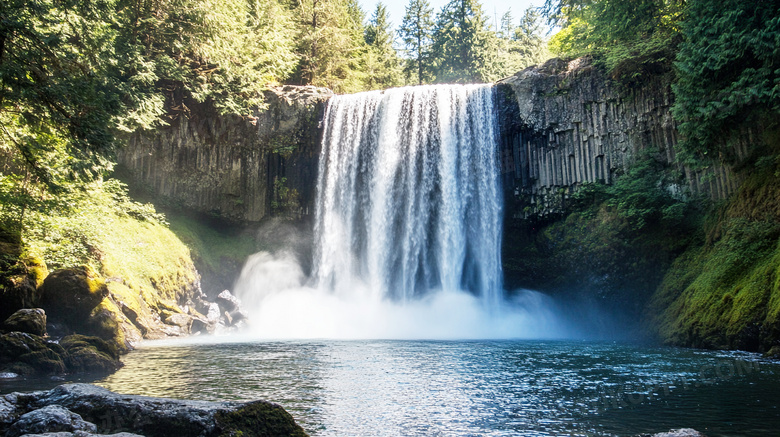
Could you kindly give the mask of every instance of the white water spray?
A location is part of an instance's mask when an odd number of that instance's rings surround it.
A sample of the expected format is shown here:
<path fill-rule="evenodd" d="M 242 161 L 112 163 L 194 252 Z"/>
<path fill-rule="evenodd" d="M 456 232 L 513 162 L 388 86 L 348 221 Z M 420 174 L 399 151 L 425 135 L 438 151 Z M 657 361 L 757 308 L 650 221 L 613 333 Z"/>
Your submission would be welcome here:
<path fill-rule="evenodd" d="M 503 299 L 500 250 L 502 208 L 493 89 L 488 85 L 438 85 L 394 89 L 333 97 L 328 104 L 320 160 L 315 217 L 313 273 L 305 279 L 293 256 L 260 254 L 249 259 L 235 289 L 251 312 L 252 328 L 258 336 L 277 338 L 482 338 L 553 337 L 561 335 L 544 296 L 527 291 L 512 302 Z"/>

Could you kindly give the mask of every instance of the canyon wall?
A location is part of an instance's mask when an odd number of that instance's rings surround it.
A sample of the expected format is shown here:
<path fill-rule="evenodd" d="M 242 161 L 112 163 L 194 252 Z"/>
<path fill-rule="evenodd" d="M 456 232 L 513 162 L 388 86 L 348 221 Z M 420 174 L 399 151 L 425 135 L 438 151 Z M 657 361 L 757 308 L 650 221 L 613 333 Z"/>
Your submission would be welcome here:
<path fill-rule="evenodd" d="M 157 196 L 184 207 L 228 220 L 246 222 L 259 221 L 277 209 L 286 208 L 285 212 L 299 216 L 311 213 L 317 176 L 321 133 L 318 127 L 327 100 L 333 93 L 325 88 L 287 86 L 270 89 L 265 96 L 267 108 L 259 109 L 251 117 L 221 116 L 207 103 L 187 102 L 187 113 L 182 113 L 166 127 L 133 134 L 119 152 L 118 161 L 128 172 L 135 183 L 145 187 Z"/>
<path fill-rule="evenodd" d="M 586 57 L 571 61 L 554 59 L 540 66 L 529 68 L 497 83 L 497 99 L 501 129 L 500 152 L 504 188 L 514 195 L 516 207 L 511 210 L 518 217 L 541 217 L 564 212 L 569 195 L 584 183 L 600 182 L 609 184 L 623 173 L 642 151 L 651 150 L 659 160 L 674 164 L 678 133 L 670 111 L 673 97 L 668 78 L 660 75 L 644 78 L 634 87 L 623 86 L 610 79 Z M 293 209 L 296 216 L 312 214 L 316 184 L 321 132 L 320 123 L 330 91 L 322 88 L 286 86 L 272 89 L 266 93 L 267 108 L 257 110 L 252 117 L 220 116 L 209 105 L 190 102 L 187 117 L 183 113 L 167 127 L 132 135 L 119 153 L 119 163 L 128 169 L 133 180 L 146 186 L 153 193 L 190 209 L 237 221 L 258 221 L 282 208 Z M 719 166 L 695 171 L 681 166 L 681 192 L 704 194 L 716 200 L 724 199 L 739 186 L 739 180 L 728 167 Z M 746 149 L 751 140 L 748 132 L 744 144 L 736 145 L 736 150 Z"/>
<path fill-rule="evenodd" d="M 540 66 L 529 68 L 497 83 L 501 130 L 501 161 L 505 188 L 514 190 L 514 194 L 520 205 L 516 213 L 525 216 L 556 214 L 562 212 L 569 194 L 584 183 L 600 182 L 609 184 L 627 169 L 641 151 L 650 150 L 657 154 L 656 159 L 674 164 L 678 133 L 670 111 L 673 97 L 668 79 L 663 76 L 653 76 L 642 79 L 640 85 L 629 88 L 607 78 L 601 70 L 592 66 L 589 58 L 581 58 L 570 62 L 554 59 Z M 737 188 L 739 181 L 727 167 L 720 167 L 694 171 L 681 167 L 684 178 L 679 184 L 688 186 L 693 193 L 703 193 L 714 199 L 723 199 Z"/>

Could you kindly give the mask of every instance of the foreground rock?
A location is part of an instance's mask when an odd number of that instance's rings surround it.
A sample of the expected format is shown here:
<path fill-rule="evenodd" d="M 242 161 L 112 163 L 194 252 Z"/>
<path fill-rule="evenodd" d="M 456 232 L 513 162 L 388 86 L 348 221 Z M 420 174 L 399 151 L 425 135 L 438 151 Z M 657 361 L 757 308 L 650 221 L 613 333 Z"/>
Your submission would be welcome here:
<path fill-rule="evenodd" d="M 83 436 L 120 433 L 124 436 L 138 435 L 147 437 L 164 436 L 281 436 L 306 436 L 305 432 L 281 406 L 264 401 L 256 401 L 248 403 L 187 401 L 117 394 L 96 386 L 85 384 L 67 384 L 48 391 L 26 393 L 14 393 L 0 397 L 0 434 L 15 436 L 28 434 L 61 433 L 57 436 Z"/>
<path fill-rule="evenodd" d="M 115 371 L 122 365 L 119 359 L 119 353 L 114 345 L 95 337 L 76 335 L 67 336 L 58 343 L 37 335 L 15 331 L 0 335 L 0 372 L 16 375 L 51 375 L 67 373 L 86 372 L 109 373 Z"/>
<path fill-rule="evenodd" d="M 38 308 L 22 309 L 15 312 L 3 322 L 2 328 L 6 331 L 17 331 L 42 336 L 46 335 L 46 324 L 47 320 L 45 310 Z"/>

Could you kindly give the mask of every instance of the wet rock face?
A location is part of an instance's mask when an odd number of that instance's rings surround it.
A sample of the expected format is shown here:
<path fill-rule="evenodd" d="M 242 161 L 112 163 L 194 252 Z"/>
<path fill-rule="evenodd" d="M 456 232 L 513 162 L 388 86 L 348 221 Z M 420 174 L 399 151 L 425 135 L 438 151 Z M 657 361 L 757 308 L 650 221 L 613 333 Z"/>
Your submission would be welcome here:
<path fill-rule="evenodd" d="M 58 405 L 49 405 L 44 407 L 24 414 L 16 420 L 6 433 L 6 437 L 18 437 L 23 435 L 59 432 L 66 432 L 81 431 L 94 433 L 97 429 L 94 424 L 84 421 L 81 416 L 70 411 Z"/>
<path fill-rule="evenodd" d="M 193 210 L 226 219 L 238 221 L 259 221 L 273 212 L 271 207 L 275 185 L 281 185 L 298 193 L 298 214 L 305 215 L 313 211 L 312 205 L 317 177 L 320 133 L 319 124 L 327 100 L 332 94 L 328 89 L 311 87 L 284 86 L 269 90 L 266 94 L 267 107 L 247 117 L 218 115 L 209 105 L 195 102 L 185 102 L 190 112 L 180 116 L 168 127 L 132 135 L 120 150 L 118 157 L 119 163 L 128 170 L 135 183 L 148 187 L 157 195 L 165 197 Z"/>
<path fill-rule="evenodd" d="M 674 163 L 678 131 L 670 109 L 674 101 L 668 78 L 657 76 L 643 78 L 639 87 L 631 89 L 624 88 L 609 78 L 586 57 L 568 62 L 558 59 L 551 60 L 541 66 L 531 67 L 499 82 L 497 91 L 501 132 L 501 162 L 505 188 L 512 188 L 521 204 L 518 209 L 526 209 L 526 215 L 545 215 L 563 211 L 568 193 L 585 183 L 601 182 L 609 184 L 627 169 L 643 150 L 654 149 L 660 162 Z M 709 177 L 685 169 L 686 183 L 694 192 L 707 194 L 716 199 L 722 199 L 737 187 L 738 181 L 729 168 L 716 168 Z"/>
<path fill-rule="evenodd" d="M 13 373 L 19 375 L 44 374 L 42 375 L 59 374 L 66 372 L 66 365 L 64 359 L 65 352 L 61 346 L 53 342 L 47 341 L 40 336 L 19 332 L 11 332 L 0 336 L 0 371 Z"/>
<path fill-rule="evenodd" d="M 257 401 L 244 403 L 187 401 L 116 394 L 105 389 L 87 384 L 69 384 L 47 391 L 27 393 L 14 393 L 0 397 L 0 434 L 17 436 L 31 433 L 54 432 L 72 432 L 76 435 L 86 435 L 81 432 L 108 434 L 119 432 L 131 432 L 123 435 L 164 436 L 215 436 L 232 435 L 255 436 L 306 436 L 305 432 L 281 406 L 263 401 Z"/>

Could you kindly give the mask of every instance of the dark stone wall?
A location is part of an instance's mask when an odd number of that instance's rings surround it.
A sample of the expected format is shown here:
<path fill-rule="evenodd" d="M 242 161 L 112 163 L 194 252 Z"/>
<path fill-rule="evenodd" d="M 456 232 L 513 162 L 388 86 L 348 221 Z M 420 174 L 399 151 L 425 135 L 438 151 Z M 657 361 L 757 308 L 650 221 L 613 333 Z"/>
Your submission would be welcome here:
<path fill-rule="evenodd" d="M 151 131 L 136 133 L 129 137 L 118 155 L 119 164 L 126 168 L 134 182 L 148 188 L 152 193 L 189 209 L 232 221 L 249 222 L 259 221 L 270 214 L 275 179 L 286 178 L 285 186 L 299 193 L 299 216 L 312 213 L 315 194 L 321 130 L 319 125 L 327 100 L 332 94 L 330 90 L 313 87 L 284 86 L 266 92 L 267 108 L 257 109 L 252 117 L 226 116 L 220 115 L 207 103 L 187 102 L 188 113 L 179 115 L 169 126 Z"/>
<path fill-rule="evenodd" d="M 663 76 L 651 76 L 639 81 L 641 85 L 631 88 L 622 88 L 592 64 L 587 57 L 569 61 L 552 59 L 543 65 L 526 69 L 498 83 L 498 101 L 501 125 L 501 156 L 505 187 L 512 188 L 521 205 L 518 210 L 522 216 L 542 216 L 561 213 L 569 194 L 583 183 L 600 182 L 609 184 L 629 167 L 639 152 L 651 148 L 655 149 L 667 163 L 674 163 L 678 132 L 670 111 L 673 100 L 669 79 Z M 695 193 L 704 193 L 715 199 L 724 199 L 737 188 L 739 181 L 729 168 L 720 166 L 697 172 L 681 167 L 686 179 L 680 183 Z M 748 140 L 742 146 L 747 151 Z"/>

